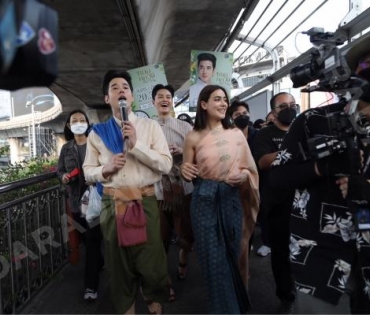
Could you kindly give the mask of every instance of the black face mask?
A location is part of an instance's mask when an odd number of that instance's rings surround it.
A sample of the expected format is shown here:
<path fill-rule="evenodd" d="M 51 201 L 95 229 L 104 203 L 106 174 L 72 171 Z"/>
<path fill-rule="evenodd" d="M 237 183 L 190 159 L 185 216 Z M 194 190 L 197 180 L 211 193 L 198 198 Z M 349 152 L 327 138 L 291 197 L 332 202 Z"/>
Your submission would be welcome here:
<path fill-rule="evenodd" d="M 370 103 L 370 82 L 369 85 L 363 86 L 362 89 L 362 94 L 359 99 L 365 102 Z"/>
<path fill-rule="evenodd" d="M 250 119 L 250 117 L 246 115 L 241 115 L 237 117 L 234 120 L 235 125 L 240 129 L 243 129 L 248 126 Z"/>
<path fill-rule="evenodd" d="M 359 99 L 368 103 L 370 103 L 370 68 L 367 68 L 359 72 L 358 76 L 368 82 L 368 84 L 362 87 L 362 92 L 363 92 Z"/>
<path fill-rule="evenodd" d="M 285 109 L 280 111 L 277 115 L 278 120 L 284 125 L 287 126 L 289 126 L 296 116 L 297 113 L 295 109 L 291 108 L 287 108 Z"/>

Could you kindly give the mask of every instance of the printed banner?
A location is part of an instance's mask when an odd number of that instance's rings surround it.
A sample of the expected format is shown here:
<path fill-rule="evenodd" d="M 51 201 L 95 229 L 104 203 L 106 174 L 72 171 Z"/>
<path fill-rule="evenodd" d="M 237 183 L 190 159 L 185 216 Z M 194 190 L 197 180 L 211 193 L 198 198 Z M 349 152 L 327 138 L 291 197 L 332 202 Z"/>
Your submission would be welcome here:
<path fill-rule="evenodd" d="M 0 90 L 0 120 L 8 119 L 13 117 L 12 108 L 11 96 L 11 92 L 10 91 Z"/>
<path fill-rule="evenodd" d="M 152 95 L 151 95 L 153 87 L 157 84 L 167 85 L 167 81 L 163 65 L 162 63 L 146 66 L 129 70 L 132 80 L 134 100 L 132 110 L 137 112 L 143 111 L 147 113 L 150 118 L 157 117 L 157 112 L 152 102 Z"/>
<path fill-rule="evenodd" d="M 191 50 L 190 73 L 189 102 L 189 111 L 194 112 L 196 111 L 198 97 L 200 92 L 206 85 L 211 84 L 219 85 L 225 88 L 230 98 L 232 73 L 233 71 L 233 54 L 226 52 L 217 52 L 209 51 Z"/>

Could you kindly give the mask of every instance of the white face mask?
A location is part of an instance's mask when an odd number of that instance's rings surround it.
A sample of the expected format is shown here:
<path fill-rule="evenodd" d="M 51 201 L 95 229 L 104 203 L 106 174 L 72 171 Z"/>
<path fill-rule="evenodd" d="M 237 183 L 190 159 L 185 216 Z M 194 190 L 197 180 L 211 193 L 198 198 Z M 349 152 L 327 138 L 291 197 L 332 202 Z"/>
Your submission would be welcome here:
<path fill-rule="evenodd" d="M 77 135 L 81 135 L 85 133 L 88 127 L 88 124 L 86 123 L 78 123 L 71 125 L 71 130 L 73 133 Z"/>

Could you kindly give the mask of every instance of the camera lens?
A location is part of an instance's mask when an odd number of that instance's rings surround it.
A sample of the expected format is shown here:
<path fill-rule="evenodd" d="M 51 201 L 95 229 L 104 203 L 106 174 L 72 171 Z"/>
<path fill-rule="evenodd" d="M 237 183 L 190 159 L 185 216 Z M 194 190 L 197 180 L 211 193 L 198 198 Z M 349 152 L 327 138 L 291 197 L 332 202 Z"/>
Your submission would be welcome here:
<path fill-rule="evenodd" d="M 292 69 L 290 73 L 290 78 L 293 83 L 293 88 L 297 88 L 305 85 L 319 78 L 321 71 L 316 69 L 312 63 L 307 63 L 309 64 L 300 65 L 293 68 Z"/>

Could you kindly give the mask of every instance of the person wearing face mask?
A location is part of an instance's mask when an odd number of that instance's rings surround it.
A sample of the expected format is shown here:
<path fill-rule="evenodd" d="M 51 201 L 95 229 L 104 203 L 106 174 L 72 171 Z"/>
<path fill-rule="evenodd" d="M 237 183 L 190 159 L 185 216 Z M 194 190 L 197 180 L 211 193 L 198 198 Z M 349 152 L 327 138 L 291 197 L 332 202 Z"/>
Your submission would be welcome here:
<path fill-rule="evenodd" d="M 289 253 L 289 211 L 293 196 L 293 190 L 279 191 L 271 188 L 269 181 L 271 166 L 278 152 L 291 123 L 297 114 L 298 107 L 293 96 L 285 92 L 281 92 L 273 96 L 270 101 L 271 110 L 276 118 L 275 123 L 265 127 L 260 130 L 255 138 L 254 149 L 254 158 L 259 169 L 261 202 L 258 218 L 261 230 L 262 246 L 257 250 L 257 254 L 264 257 L 271 253 L 271 262 L 276 288 L 276 295 L 281 301 L 280 309 L 276 311 L 282 313 L 291 311 L 295 298 L 294 285 L 290 270 Z"/>
<path fill-rule="evenodd" d="M 369 83 L 363 87 L 363 92 L 359 99 L 357 110 L 365 117 L 367 121 L 370 121 L 370 36 L 360 45 L 356 45 L 346 53 L 347 62 L 350 67 L 358 77 Z M 351 195 L 351 199 L 358 200 L 362 200 L 367 206 L 367 212 L 364 213 L 365 223 L 369 224 L 370 219 L 369 215 L 370 195 L 370 144 L 365 144 L 363 148 L 364 154 L 363 160 L 364 160 L 362 171 L 360 174 L 339 178 L 336 182 L 341 191 L 343 198 L 347 198 Z M 360 249 L 362 254 L 353 265 L 357 275 L 356 282 L 362 283 L 360 274 L 363 273 L 366 278 L 370 278 L 370 272 L 366 273 L 367 267 L 370 266 L 370 241 L 360 244 Z M 354 294 L 352 294 L 351 309 L 351 313 L 366 313 L 370 308 L 370 296 L 363 295 L 365 286 L 355 286 Z M 369 240 L 370 231 L 362 231 L 359 236 Z"/>
<path fill-rule="evenodd" d="M 318 135 L 325 137 L 336 137 L 330 128 L 329 118 L 335 113 L 346 114 L 353 103 L 344 101 L 326 106 L 308 109 L 295 119 L 283 141 L 280 151 L 275 160 L 270 179 L 271 185 L 279 189 L 295 189 L 294 201 L 291 206 L 290 229 L 291 266 L 297 289 L 295 312 L 301 314 L 368 314 L 370 309 L 369 281 L 370 277 L 370 231 L 356 226 L 356 218 L 364 209 L 369 209 L 370 193 L 369 185 L 368 160 L 355 146 L 341 153 L 334 153 L 318 158 L 309 149 L 309 140 Z M 345 57 L 352 72 L 351 80 L 357 76 L 369 82 L 369 78 L 366 74 L 370 65 L 370 37 L 366 34 L 346 53 Z M 365 116 L 370 105 L 366 86 L 356 108 Z M 354 207 L 354 200 L 358 200 L 361 203 Z M 347 173 L 351 176 L 342 176 Z"/>
<path fill-rule="evenodd" d="M 249 146 L 252 153 L 253 154 L 254 141 L 257 131 L 254 127 L 250 125 L 250 116 L 249 105 L 245 102 L 236 100 L 232 102 L 229 108 L 228 107 L 229 114 L 233 120 L 236 127 L 242 131 L 246 138 Z"/>
<path fill-rule="evenodd" d="M 102 238 L 100 226 L 96 225 L 90 228 L 81 212 L 80 202 L 82 196 L 88 187 L 84 175 L 82 167 L 86 153 L 87 136 L 90 128 L 88 117 L 82 110 L 75 110 L 70 112 L 66 121 L 64 129 L 64 134 L 65 138 L 68 142 L 62 147 L 58 162 L 57 174 L 60 180 L 67 188 L 69 207 L 72 213 L 73 219 L 76 224 L 76 228 L 79 233 L 81 239 L 85 245 L 86 249 L 84 280 L 85 289 L 84 296 L 84 301 L 95 301 L 98 297 L 98 291 L 100 272 L 104 265 L 104 261 L 101 249 L 101 244 Z"/>

